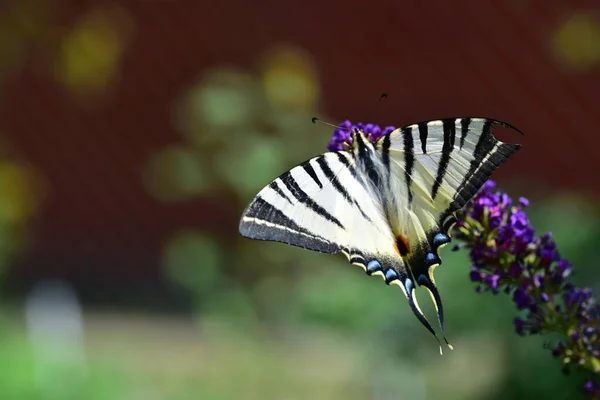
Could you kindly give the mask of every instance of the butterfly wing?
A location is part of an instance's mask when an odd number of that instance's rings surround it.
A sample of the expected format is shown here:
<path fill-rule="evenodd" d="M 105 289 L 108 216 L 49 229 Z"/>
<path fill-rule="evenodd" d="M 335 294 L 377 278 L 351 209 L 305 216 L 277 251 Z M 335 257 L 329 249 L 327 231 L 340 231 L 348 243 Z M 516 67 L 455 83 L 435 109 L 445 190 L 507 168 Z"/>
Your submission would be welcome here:
<path fill-rule="evenodd" d="M 437 310 L 439 323 L 443 331 L 443 307 L 433 276 L 434 268 L 441 264 L 438 249 L 450 242 L 449 230 L 456 221 L 454 213 L 464 206 L 476 193 L 496 169 L 505 162 L 519 149 L 521 145 L 504 143 L 494 138 L 491 132 L 496 125 L 511 126 L 499 121 L 483 118 L 454 118 L 425 122 L 403 127 L 380 139 L 377 145 L 388 173 L 388 200 L 384 207 L 389 218 L 392 230 L 403 249 L 403 254 L 413 278 L 419 285 L 429 290 Z"/>
<path fill-rule="evenodd" d="M 414 289 L 402 259 L 398 254 L 395 244 L 395 239 L 384 212 L 379 189 L 368 184 L 364 177 L 365 172 L 353 154 L 344 151 L 326 153 L 311 159 L 283 174 L 263 188 L 243 212 L 239 227 L 240 234 L 248 238 L 281 242 L 311 250 L 327 253 L 343 252 L 351 263 L 362 267 L 368 275 L 380 275 L 387 284 L 396 284 L 402 288 L 412 308 L 416 307 L 409 295 Z M 374 156 L 376 151 L 369 145 Z M 415 312 L 421 320 L 422 315 Z"/>

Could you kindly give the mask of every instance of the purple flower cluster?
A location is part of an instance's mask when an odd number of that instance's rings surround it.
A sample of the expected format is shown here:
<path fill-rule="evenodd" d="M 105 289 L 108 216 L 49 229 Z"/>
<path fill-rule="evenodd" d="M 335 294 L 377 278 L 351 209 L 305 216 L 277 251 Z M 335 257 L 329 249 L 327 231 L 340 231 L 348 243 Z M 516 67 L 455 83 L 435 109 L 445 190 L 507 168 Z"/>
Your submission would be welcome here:
<path fill-rule="evenodd" d="M 392 132 L 396 128 L 389 126 L 383 129 L 379 125 L 368 123 L 370 124 L 364 124 L 362 123 L 352 124 L 348 119 L 340 124 L 338 126 L 334 131 L 332 139 L 328 146 L 328 151 L 339 151 L 344 150 L 344 144 L 348 145 L 352 145 L 352 137 L 351 133 L 353 129 L 359 129 L 364 133 L 371 142 L 375 142 L 382 137 Z"/>
<path fill-rule="evenodd" d="M 600 350 L 599 320 L 600 308 L 595 302 L 590 289 L 580 289 L 568 280 L 573 271 L 570 263 L 561 257 L 549 232 L 537 238 L 525 211 L 529 201 L 522 198 L 514 206 L 511 198 L 500 190 L 496 190 L 494 182 L 488 181 L 466 207 L 458 213 L 458 222 L 453 236 L 462 242 L 461 247 L 469 248 L 472 262 L 471 280 L 477 283 L 478 292 L 489 291 L 496 294 L 500 289 L 512 295 L 512 299 L 516 306 L 524 315 L 513 320 L 518 334 L 557 333 L 564 337 L 554 346 L 550 346 L 553 356 L 561 360 L 566 371 L 572 366 L 582 368 L 594 374 L 595 380 L 587 381 L 583 389 L 595 398 L 600 398 Z"/>
<path fill-rule="evenodd" d="M 525 210 L 529 205 L 529 201 L 522 197 L 516 203 L 503 191 L 496 189 L 494 181 L 487 181 L 467 206 L 457 213 L 458 221 L 452 233 L 453 238 L 460 242 L 454 249 L 469 248 L 472 264 L 469 278 L 477 284 L 476 291 L 498 293 L 502 291 L 510 295 L 521 315 L 514 319 L 515 330 L 519 335 L 555 333 L 563 337 L 557 344 L 549 346 L 554 356 L 562 361 L 565 372 L 571 367 L 577 367 L 590 372 L 591 379 L 583 385 L 584 392 L 593 398 L 600 399 L 600 306 L 595 303 L 591 290 L 578 288 L 568 280 L 574 270 L 569 262 L 561 257 L 550 233 L 537 237 Z M 355 128 L 361 129 L 372 142 L 395 130 L 391 126 L 383 129 L 373 124 L 353 124 L 345 120 L 334 132 L 332 140 L 328 146 L 331 151 L 344 150 L 344 144 L 352 145 L 351 130 Z"/>

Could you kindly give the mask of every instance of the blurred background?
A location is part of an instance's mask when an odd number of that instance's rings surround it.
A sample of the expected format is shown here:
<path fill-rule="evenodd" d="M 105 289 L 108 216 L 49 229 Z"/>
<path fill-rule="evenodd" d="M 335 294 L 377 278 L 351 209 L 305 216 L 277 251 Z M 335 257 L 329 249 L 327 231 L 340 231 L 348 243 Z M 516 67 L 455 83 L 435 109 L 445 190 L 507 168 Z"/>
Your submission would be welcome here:
<path fill-rule="evenodd" d="M 436 271 L 446 310 L 446 331 L 456 350 L 439 356 L 437 344 L 411 313 L 401 292 L 365 275 L 341 256 L 323 255 L 275 243 L 257 242 L 241 238 L 236 230 L 241 211 L 256 192 L 281 172 L 325 150 L 332 132 L 328 126 L 310 123 L 313 115 L 336 124 L 346 119 L 398 126 L 422 120 L 454 116 L 489 116 L 510 122 L 527 134 L 500 133 L 504 140 L 524 143 L 523 150 L 493 177 L 514 197 L 527 196 L 532 200 L 530 215 L 539 233 L 552 230 L 562 254 L 576 266 L 575 283 L 600 289 L 596 247 L 600 236 L 598 168 L 600 68 L 600 16 L 597 2 L 516 0 L 429 2 L 406 0 L 274 2 L 151 0 L 2 0 L 0 10 L 0 399 L 197 399 L 216 400 L 375 399 L 569 399 L 578 396 L 581 376 L 561 374 L 561 367 L 543 347 L 546 337 L 518 338 L 511 323 L 517 312 L 507 295 L 475 294 L 467 254 L 443 250 L 444 266 Z M 433 317 L 428 297 L 419 294 L 425 313 Z M 376 105 L 382 91 L 390 98 Z"/>

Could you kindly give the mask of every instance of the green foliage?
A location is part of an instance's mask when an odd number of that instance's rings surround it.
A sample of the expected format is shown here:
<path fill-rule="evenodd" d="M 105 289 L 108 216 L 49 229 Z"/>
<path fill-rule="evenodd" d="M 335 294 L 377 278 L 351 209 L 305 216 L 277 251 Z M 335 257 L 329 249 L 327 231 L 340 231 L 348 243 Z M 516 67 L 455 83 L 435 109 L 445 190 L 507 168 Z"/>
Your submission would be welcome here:
<path fill-rule="evenodd" d="M 533 225 L 539 233 L 551 231 L 563 257 L 569 260 L 575 268 L 576 274 L 573 278 L 576 283 L 581 284 L 588 281 L 588 286 L 593 285 L 594 290 L 599 290 L 597 269 L 593 262 L 596 258 L 598 243 L 600 236 L 600 214 L 596 212 L 597 208 L 584 198 L 573 195 L 560 194 L 543 202 L 538 206 L 531 208 L 530 217 Z"/>
<path fill-rule="evenodd" d="M 206 233 L 187 231 L 177 235 L 165 249 L 164 258 L 169 275 L 197 299 L 199 322 L 203 352 L 186 362 L 187 352 L 178 352 L 176 364 L 160 367 L 163 375 L 169 368 L 183 368 L 173 376 L 185 376 L 172 381 L 154 379 L 146 372 L 122 366 L 116 354 L 90 357 L 85 380 L 73 380 L 82 372 L 49 367 L 36 379 L 36 362 L 25 334 L 0 326 L 3 339 L 0 343 L 0 399 L 127 399 L 159 392 L 168 398 L 185 400 L 199 398 L 211 400 L 301 398 L 321 399 L 332 398 L 361 399 L 378 396 L 382 398 L 404 396 L 415 398 L 480 399 L 576 398 L 573 389 L 576 376 L 564 377 L 543 346 L 543 338 L 521 338 L 514 333 L 512 322 L 514 308 L 506 295 L 478 296 L 468 279 L 469 261 L 465 252 L 452 252 L 448 246 L 442 250 L 443 264 L 435 271 L 447 314 L 446 332 L 457 350 L 439 355 L 435 342 L 412 316 L 399 289 L 386 286 L 379 277 L 367 277 L 360 268 L 348 264 L 342 256 L 313 253 L 281 244 L 247 241 L 235 244 L 236 252 L 227 251 L 221 242 Z M 553 229 L 560 248 L 568 249 L 569 231 L 584 223 L 571 216 Z M 592 224 L 578 240 L 587 243 L 598 239 L 596 226 Z M 569 208 L 562 204 L 541 208 L 545 215 L 556 215 Z M 420 295 L 419 300 L 430 320 L 435 317 L 427 297 Z M 577 256 L 583 260 L 594 260 L 595 250 L 588 249 Z M 168 348 L 179 339 L 161 339 L 162 347 Z M 161 358 L 149 355 L 153 365 L 162 363 Z M 148 332 L 139 332 L 138 340 L 147 340 Z M 253 271 L 242 278 L 235 271 Z M 235 269 L 227 269 L 229 263 L 238 264 Z M 598 277 L 593 268 L 589 268 L 591 276 Z M 138 356 L 124 355 L 129 361 Z M 124 336 L 118 342 L 129 343 Z"/>
<path fill-rule="evenodd" d="M 345 333 L 352 332 L 353 334 L 373 332 L 374 327 L 385 326 L 391 318 L 402 318 L 408 316 L 408 308 L 397 307 L 404 298 L 399 287 L 386 287 L 381 278 L 375 277 L 370 278 L 358 267 L 350 266 L 342 256 L 334 257 L 330 256 L 326 266 L 322 266 L 319 273 L 309 274 L 299 280 L 295 291 L 294 302 L 294 312 L 300 322 L 329 326 Z"/>
<path fill-rule="evenodd" d="M 239 324 L 244 325 L 255 322 L 257 318 L 256 308 L 253 300 L 247 290 L 242 289 L 235 283 L 231 281 L 230 285 L 223 285 L 220 290 L 216 290 L 212 296 L 199 305 L 200 309 L 204 310 L 203 315 L 224 318 L 228 320 L 235 321 Z"/>
<path fill-rule="evenodd" d="M 58 364 L 46 364 L 37 358 L 26 336 L 21 332 L 8 329 L 1 331 L 3 341 L 0 341 L 0 372 L 0 398 L 8 400 L 26 399 L 31 400 L 65 400 L 88 399 L 93 400 L 116 399 L 125 399 L 127 378 L 125 373 L 103 364 L 88 365 L 85 371 L 78 366 L 73 366 Z"/>
<path fill-rule="evenodd" d="M 216 165 L 223 174 L 229 183 L 245 198 L 249 197 L 254 194 L 256 188 L 266 184 L 271 179 L 281 173 L 285 167 L 284 162 L 285 146 L 282 141 L 269 138 L 263 138 L 259 136 L 254 136 L 251 140 L 248 138 L 241 140 L 234 146 L 230 146 L 223 150 L 223 154 L 216 161 Z"/>
<path fill-rule="evenodd" d="M 167 276 L 173 281 L 198 295 L 211 291 L 217 283 L 221 273 L 222 263 L 222 253 L 218 243 L 215 239 L 205 234 L 194 231 L 182 231 L 173 236 L 169 241 L 166 246 L 163 253 L 163 265 L 166 270 Z"/>

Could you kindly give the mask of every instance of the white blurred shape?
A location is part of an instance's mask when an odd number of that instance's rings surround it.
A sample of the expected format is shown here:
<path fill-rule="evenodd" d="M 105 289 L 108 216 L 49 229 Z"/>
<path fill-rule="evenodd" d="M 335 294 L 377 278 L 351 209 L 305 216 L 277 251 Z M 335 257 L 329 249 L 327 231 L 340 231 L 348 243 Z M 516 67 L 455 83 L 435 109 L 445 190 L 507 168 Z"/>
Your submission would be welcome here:
<path fill-rule="evenodd" d="M 27 298 L 25 308 L 28 336 L 32 347 L 36 371 L 36 381 L 46 389 L 51 390 L 48 385 L 66 385 L 66 382 L 52 383 L 58 374 L 66 373 L 70 379 L 69 385 L 76 383 L 78 379 L 82 381 L 86 374 L 83 322 L 81 307 L 74 291 L 68 283 L 60 281 L 48 280 L 37 284 L 32 290 Z M 56 388 L 61 391 L 65 390 Z"/>

